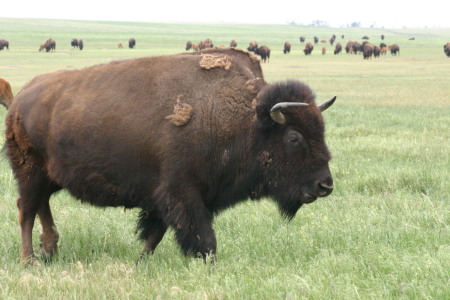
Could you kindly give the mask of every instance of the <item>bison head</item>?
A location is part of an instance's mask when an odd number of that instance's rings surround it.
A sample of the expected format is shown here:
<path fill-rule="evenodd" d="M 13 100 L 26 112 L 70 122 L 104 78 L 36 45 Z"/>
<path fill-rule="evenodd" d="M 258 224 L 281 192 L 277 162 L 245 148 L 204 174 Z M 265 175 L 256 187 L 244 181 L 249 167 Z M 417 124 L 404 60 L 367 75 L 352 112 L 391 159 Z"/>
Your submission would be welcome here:
<path fill-rule="evenodd" d="M 321 112 L 325 110 L 334 102 L 334 98 L 323 104 L 318 106 L 314 103 L 315 96 L 308 86 L 298 81 L 287 81 L 289 82 L 268 85 L 258 94 L 256 110 L 257 117 L 255 121 L 254 151 L 258 162 L 262 184 L 257 188 L 261 195 L 270 195 L 278 204 L 283 216 L 290 218 L 294 217 L 298 209 L 304 204 L 314 202 L 317 198 L 329 196 L 333 189 L 333 180 L 328 166 L 331 156 L 325 143 L 324 124 Z"/>

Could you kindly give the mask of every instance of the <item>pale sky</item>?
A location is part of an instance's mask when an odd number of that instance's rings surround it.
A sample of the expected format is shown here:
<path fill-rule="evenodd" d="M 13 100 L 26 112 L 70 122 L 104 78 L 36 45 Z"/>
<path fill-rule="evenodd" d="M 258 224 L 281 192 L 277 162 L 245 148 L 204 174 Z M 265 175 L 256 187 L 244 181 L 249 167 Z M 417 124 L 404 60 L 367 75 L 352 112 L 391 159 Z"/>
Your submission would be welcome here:
<path fill-rule="evenodd" d="M 359 21 L 364 28 L 370 26 L 390 28 L 406 28 L 443 27 L 450 28 L 450 2 L 443 0 L 412 1 L 380 0 L 367 1 L 363 0 L 267 0 L 252 1 L 246 0 L 207 1 L 203 0 L 185 0 L 181 1 L 155 0 L 146 1 L 142 0 L 74 0 L 70 1 L 58 0 L 10 0 L 1 2 L 0 17 L 13 18 L 37 18 L 90 20 L 185 23 L 243 23 L 286 24 L 293 21 L 298 24 L 309 25 L 314 20 L 326 21 L 331 27 L 339 27 Z"/>

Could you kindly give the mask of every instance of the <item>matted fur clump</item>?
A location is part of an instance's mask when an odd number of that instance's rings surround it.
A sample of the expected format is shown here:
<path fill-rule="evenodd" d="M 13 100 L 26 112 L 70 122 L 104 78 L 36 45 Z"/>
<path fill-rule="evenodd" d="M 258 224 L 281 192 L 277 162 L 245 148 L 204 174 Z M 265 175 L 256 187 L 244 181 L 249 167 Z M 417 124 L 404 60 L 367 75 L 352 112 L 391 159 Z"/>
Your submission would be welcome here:
<path fill-rule="evenodd" d="M 231 67 L 231 62 L 228 56 L 224 55 L 204 54 L 200 60 L 199 65 L 200 63 L 200 67 L 205 69 L 222 68 L 228 71 Z"/>
<path fill-rule="evenodd" d="M 164 118 L 170 121 L 170 123 L 171 123 L 177 126 L 181 126 L 185 125 L 189 122 L 191 118 L 193 113 L 193 109 L 192 106 L 186 103 L 182 103 L 180 100 L 180 96 L 179 96 L 175 105 L 174 104 L 174 109 L 173 114 L 169 115 Z"/>

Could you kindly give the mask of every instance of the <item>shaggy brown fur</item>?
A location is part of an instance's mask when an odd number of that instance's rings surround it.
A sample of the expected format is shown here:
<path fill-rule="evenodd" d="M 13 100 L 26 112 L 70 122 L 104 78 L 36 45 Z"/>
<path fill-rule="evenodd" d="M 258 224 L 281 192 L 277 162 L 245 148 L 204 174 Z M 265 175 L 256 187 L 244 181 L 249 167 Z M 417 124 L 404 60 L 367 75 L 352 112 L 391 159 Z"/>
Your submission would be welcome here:
<path fill-rule="evenodd" d="M 285 54 L 289 54 L 291 49 L 291 43 L 287 41 L 286 41 L 284 45 L 284 48 L 283 53 Z"/>
<path fill-rule="evenodd" d="M 20 195 L 17 201 L 22 238 L 21 260 L 25 263 L 35 262 L 32 238 L 35 216 L 39 216 L 43 231 L 41 238 L 43 254 L 50 257 L 57 252 L 58 237 L 49 202 L 50 195 L 61 189 L 66 189 L 77 199 L 100 207 L 109 206 L 141 209 L 138 227 L 141 239 L 145 241 L 143 255 L 153 252 L 170 226 L 183 253 L 205 256 L 216 253 L 216 239 L 212 225 L 214 216 L 222 210 L 249 198 L 271 197 L 280 206 L 281 214 L 291 219 L 302 205 L 331 194 L 333 183 L 328 166 L 330 155 L 324 140 L 324 125 L 320 107 L 316 106 L 313 91 L 297 80 L 268 85 L 264 80 L 260 64 L 249 53 L 232 48 L 226 48 L 174 55 L 118 61 L 79 70 L 66 70 L 37 76 L 25 85 L 13 102 L 6 117 L 6 138 L 7 154 L 19 186 Z M 271 118 L 271 109 L 281 101 L 308 103 L 307 107 L 277 110 L 284 115 L 285 123 L 279 124 Z M 200 62 L 206 55 L 226 58 L 230 63 L 229 70 L 219 67 L 207 70 L 200 66 Z"/>
<path fill-rule="evenodd" d="M 8 82 L 2 78 L 0 78 L 0 104 L 6 107 L 7 108 L 9 108 L 13 100 L 13 95 L 11 87 L 9 83 L 10 82 Z"/>

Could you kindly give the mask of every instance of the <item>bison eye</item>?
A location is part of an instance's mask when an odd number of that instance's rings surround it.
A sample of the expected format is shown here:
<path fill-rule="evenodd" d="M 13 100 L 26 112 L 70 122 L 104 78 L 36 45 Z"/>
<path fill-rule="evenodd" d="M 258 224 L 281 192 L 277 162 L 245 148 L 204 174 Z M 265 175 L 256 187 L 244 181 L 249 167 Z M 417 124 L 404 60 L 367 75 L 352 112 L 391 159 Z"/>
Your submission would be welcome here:
<path fill-rule="evenodd" d="M 299 146 L 302 142 L 303 141 L 303 137 L 298 131 L 294 130 L 288 130 L 284 138 L 285 143 L 291 146 L 295 147 Z"/>

